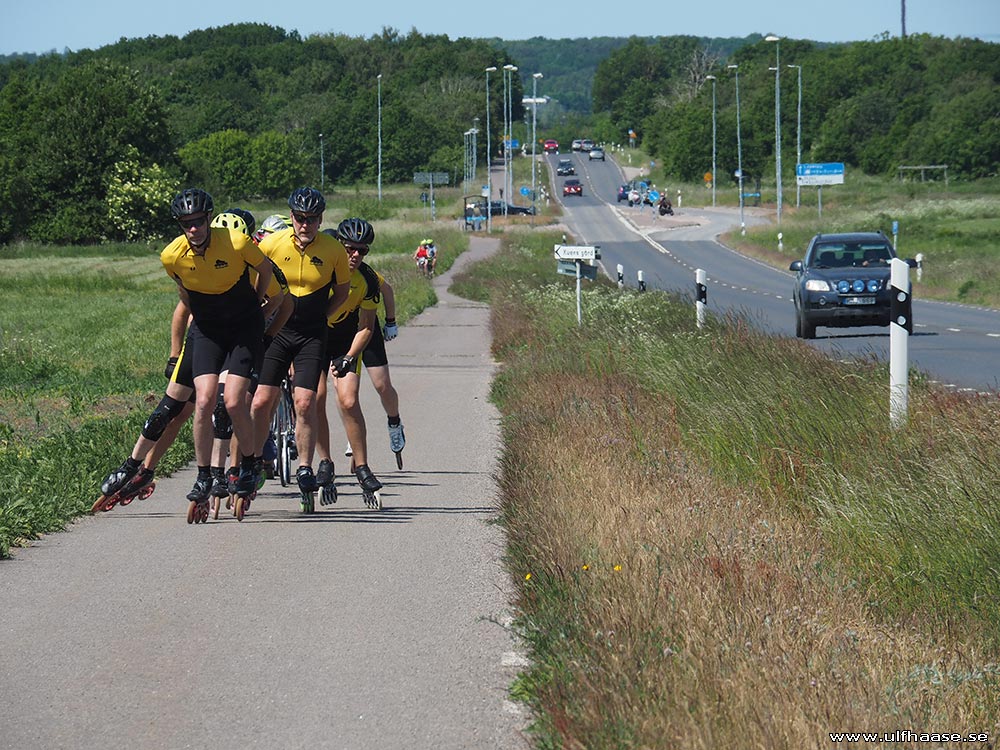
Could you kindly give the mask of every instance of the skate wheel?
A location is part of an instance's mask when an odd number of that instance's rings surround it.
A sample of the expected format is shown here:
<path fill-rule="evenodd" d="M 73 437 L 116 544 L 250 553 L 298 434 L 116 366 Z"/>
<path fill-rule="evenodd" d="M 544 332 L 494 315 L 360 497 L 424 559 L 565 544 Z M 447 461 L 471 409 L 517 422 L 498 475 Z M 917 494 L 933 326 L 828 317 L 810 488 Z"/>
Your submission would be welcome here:
<path fill-rule="evenodd" d="M 221 498 L 213 496 L 211 503 L 211 510 L 213 519 L 218 519 L 221 503 Z"/>
<path fill-rule="evenodd" d="M 92 506 L 91 513 L 96 515 L 96 513 L 104 510 L 104 505 L 106 501 L 106 496 L 102 494 L 94 503 Z"/>
<path fill-rule="evenodd" d="M 123 507 L 129 505 L 135 499 L 136 495 L 126 495 L 119 498 L 119 504 L 123 506 Z"/>
<path fill-rule="evenodd" d="M 303 514 L 312 514 L 315 510 L 315 499 L 313 493 L 304 493 L 300 501 L 300 509 Z"/>
<path fill-rule="evenodd" d="M 381 497 L 379 491 L 369 492 L 371 491 L 364 491 L 363 493 L 364 501 L 367 507 L 377 510 L 381 510 L 382 506 Z"/>
<path fill-rule="evenodd" d="M 397 466 L 398 470 L 402 470 L 403 468 L 402 451 L 400 451 L 395 453 Z"/>
<path fill-rule="evenodd" d="M 189 501 L 189 506 L 187 514 L 187 523 L 191 524 L 195 522 L 197 513 L 197 501 Z"/>
<path fill-rule="evenodd" d="M 242 521 L 249 506 L 249 501 L 247 497 L 242 496 L 238 496 L 236 502 L 234 513 L 238 521 Z"/>
<path fill-rule="evenodd" d="M 209 505 L 206 503 L 198 507 L 196 522 L 207 523 L 210 514 L 210 510 Z"/>
<path fill-rule="evenodd" d="M 152 482 L 142 489 L 139 494 L 138 497 L 139 500 L 143 500 L 147 499 L 152 495 L 154 491 L 156 486 L 156 482 Z"/>

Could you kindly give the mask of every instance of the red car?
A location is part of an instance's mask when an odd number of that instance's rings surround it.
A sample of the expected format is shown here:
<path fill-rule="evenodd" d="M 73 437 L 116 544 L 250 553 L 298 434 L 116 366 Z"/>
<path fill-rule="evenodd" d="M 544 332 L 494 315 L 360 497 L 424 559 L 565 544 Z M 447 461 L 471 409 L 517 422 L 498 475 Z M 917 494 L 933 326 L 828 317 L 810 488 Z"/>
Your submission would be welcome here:
<path fill-rule="evenodd" d="M 563 187 L 563 196 L 574 195 L 583 196 L 583 190 L 581 182 L 576 179 L 565 180 Z"/>
<path fill-rule="evenodd" d="M 545 153 L 559 153 L 559 145 L 557 140 L 551 139 L 544 140 L 543 149 Z"/>

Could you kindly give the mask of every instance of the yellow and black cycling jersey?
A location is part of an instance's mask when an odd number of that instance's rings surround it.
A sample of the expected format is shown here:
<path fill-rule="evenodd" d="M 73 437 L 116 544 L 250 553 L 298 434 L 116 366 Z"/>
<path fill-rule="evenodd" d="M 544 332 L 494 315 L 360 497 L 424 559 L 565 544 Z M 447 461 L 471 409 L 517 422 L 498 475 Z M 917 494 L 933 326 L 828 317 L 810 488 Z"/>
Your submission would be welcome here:
<path fill-rule="evenodd" d="M 167 273 L 187 291 L 195 320 L 207 321 L 211 318 L 233 319 L 245 314 L 247 309 L 260 306 L 256 292 L 250 282 L 249 269 L 263 262 L 264 256 L 256 245 L 244 233 L 221 228 L 211 228 L 209 242 L 202 256 L 195 252 L 184 235 L 177 237 L 161 253 L 161 261 Z"/>
<path fill-rule="evenodd" d="M 302 251 L 296 246 L 292 228 L 270 234 L 261 240 L 260 249 L 283 274 L 287 282 L 288 292 L 293 297 L 294 307 L 293 312 L 286 326 L 299 331 L 319 326 L 326 317 L 332 287 L 347 282 L 350 276 L 349 260 L 343 246 L 332 237 L 321 233 Z"/>
<path fill-rule="evenodd" d="M 333 327 L 344 320 L 357 309 L 376 310 L 380 300 L 379 291 L 385 280 L 383 276 L 366 264 L 362 263 L 350 276 L 350 291 L 346 300 L 333 314 L 328 317 L 328 326 Z"/>

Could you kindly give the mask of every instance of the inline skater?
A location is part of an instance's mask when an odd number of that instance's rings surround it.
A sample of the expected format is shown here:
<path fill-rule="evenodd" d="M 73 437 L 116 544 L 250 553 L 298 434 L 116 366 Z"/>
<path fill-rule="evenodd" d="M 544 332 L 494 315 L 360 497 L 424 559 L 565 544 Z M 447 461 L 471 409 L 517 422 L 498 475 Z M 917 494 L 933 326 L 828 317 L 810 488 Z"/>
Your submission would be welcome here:
<path fill-rule="evenodd" d="M 216 400 L 219 376 L 228 357 L 229 372 L 224 393 L 225 406 L 243 450 L 238 488 L 241 497 L 248 497 L 256 489 L 256 467 L 260 456 L 256 454 L 252 418 L 246 403 L 251 373 L 262 349 L 264 322 L 261 306 L 273 276 L 272 266 L 252 241 L 243 234 L 209 226 L 215 206 L 210 195 L 199 188 L 188 188 L 177 194 L 171 205 L 171 213 L 184 232 L 161 252 L 161 261 L 167 273 L 177 284 L 179 297 L 191 309 L 192 319 L 189 333 L 193 347 L 192 369 L 195 389 L 194 438 L 198 476 L 189 495 L 188 523 L 208 520 L 211 485 L 212 416 Z M 249 268 L 257 269 L 256 284 L 251 286 Z"/>
<path fill-rule="evenodd" d="M 313 430 L 318 382 L 326 361 L 326 318 L 348 298 L 350 270 L 347 255 L 342 245 L 319 231 L 326 203 L 322 194 L 313 188 L 304 187 L 294 190 L 288 200 L 291 216 L 291 228 L 274 232 L 262 239 L 260 248 L 285 275 L 293 305 L 293 311 L 288 321 L 269 346 L 265 354 L 260 381 L 252 406 L 256 435 L 255 445 L 263 445 L 268 433 L 270 419 L 280 395 L 280 383 L 294 365 L 293 398 L 296 414 L 296 442 L 299 464 L 295 477 L 302 496 L 302 510 L 311 510 L 318 485 L 312 468 L 315 440 Z"/>
<path fill-rule="evenodd" d="M 375 234 L 371 224 L 361 218 L 348 218 L 339 223 L 335 234 L 349 255 L 351 272 L 349 297 L 329 318 L 328 343 L 329 370 L 336 378 L 336 388 L 341 418 L 351 446 L 355 465 L 354 471 L 367 506 L 381 509 L 380 491 L 382 486 L 368 465 L 366 425 L 358 397 L 363 353 L 371 338 L 375 325 L 377 308 L 380 298 L 380 287 L 384 279 L 361 259 L 368 253 Z M 329 429 L 318 428 L 322 443 L 320 448 L 321 456 L 332 473 L 329 446 Z M 336 501 L 336 492 L 322 495 L 322 502 Z M 320 384 L 327 378 L 325 371 Z"/>

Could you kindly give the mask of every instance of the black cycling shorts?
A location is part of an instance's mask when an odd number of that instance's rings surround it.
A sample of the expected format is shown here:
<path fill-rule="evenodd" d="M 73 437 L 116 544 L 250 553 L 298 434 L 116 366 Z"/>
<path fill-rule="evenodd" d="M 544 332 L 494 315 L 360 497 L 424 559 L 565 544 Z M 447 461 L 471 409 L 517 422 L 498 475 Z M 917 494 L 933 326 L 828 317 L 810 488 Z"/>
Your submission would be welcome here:
<path fill-rule="evenodd" d="M 293 387 L 317 391 L 321 371 L 327 365 L 326 350 L 326 341 L 322 335 L 308 335 L 285 327 L 278 334 L 265 354 L 260 375 L 260 383 L 264 385 L 278 386 L 287 375 L 290 366 L 294 364 L 294 374 Z"/>
<path fill-rule="evenodd" d="M 371 337 L 362 355 L 362 360 L 365 367 L 370 368 L 387 366 L 388 362 L 384 339 L 381 326 L 379 320 L 376 318 Z"/>
<path fill-rule="evenodd" d="M 349 351 L 357 333 L 359 316 L 358 310 L 355 310 L 345 318 L 327 329 L 327 348 L 326 367 L 328 368 L 334 359 L 344 356 Z"/>
<path fill-rule="evenodd" d="M 189 335 L 193 350 L 192 367 L 192 377 L 196 378 L 205 374 L 219 374 L 225 369 L 237 376 L 250 378 L 259 359 L 263 343 L 263 317 L 257 315 L 257 319 L 238 329 L 203 331 L 196 322 L 190 326 Z"/>

